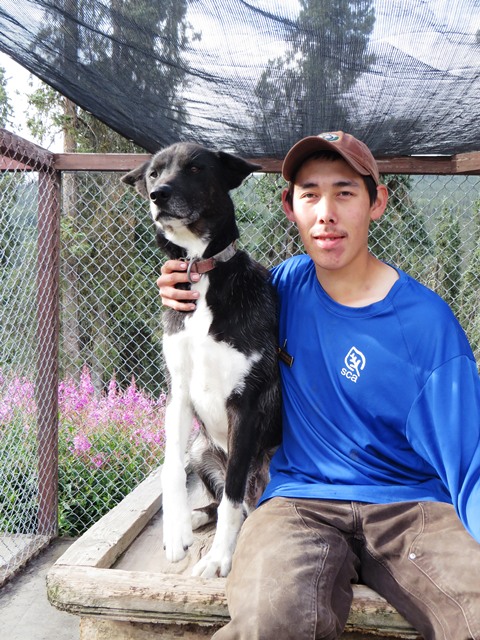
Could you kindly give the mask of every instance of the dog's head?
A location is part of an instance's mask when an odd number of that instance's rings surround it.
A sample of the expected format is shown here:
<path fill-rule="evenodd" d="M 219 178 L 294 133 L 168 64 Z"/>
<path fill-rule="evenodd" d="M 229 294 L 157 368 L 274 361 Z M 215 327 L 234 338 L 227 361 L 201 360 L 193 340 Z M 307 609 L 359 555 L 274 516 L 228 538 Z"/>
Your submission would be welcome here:
<path fill-rule="evenodd" d="M 216 231 L 221 227 L 227 235 L 231 234 L 231 228 L 236 229 L 233 206 L 228 192 L 232 189 L 238 187 L 247 176 L 261 167 L 226 152 L 210 150 L 193 143 L 177 143 L 155 154 L 150 161 L 131 171 L 122 177 L 122 181 L 136 188 L 139 193 L 149 200 L 151 214 L 157 229 L 168 241 L 186 249 L 201 256 Z"/>

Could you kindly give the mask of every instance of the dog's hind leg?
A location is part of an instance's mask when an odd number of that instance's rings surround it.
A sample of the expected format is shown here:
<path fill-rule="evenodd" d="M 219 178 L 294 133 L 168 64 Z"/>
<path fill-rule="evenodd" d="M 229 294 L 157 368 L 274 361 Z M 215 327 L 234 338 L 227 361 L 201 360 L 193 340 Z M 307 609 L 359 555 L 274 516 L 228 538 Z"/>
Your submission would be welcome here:
<path fill-rule="evenodd" d="M 203 426 L 190 445 L 190 465 L 192 469 L 200 479 L 206 492 L 205 499 L 211 498 L 214 500 L 210 504 L 194 509 L 192 513 L 192 529 L 195 530 L 209 523 L 216 521 L 218 507 L 223 495 L 226 467 L 227 461 L 225 452 L 214 444 L 206 434 Z"/>
<path fill-rule="evenodd" d="M 195 508 L 192 513 L 192 530 L 196 530 L 206 525 L 216 521 L 218 508 L 218 503 L 214 502 L 208 505 L 203 507 Z"/>
<path fill-rule="evenodd" d="M 192 575 L 207 578 L 218 576 L 225 577 L 230 571 L 232 558 L 239 532 L 245 518 L 245 514 L 242 502 L 236 503 L 232 501 L 224 495 L 218 507 L 217 514 L 217 526 L 211 549 L 194 567 L 192 571 Z"/>

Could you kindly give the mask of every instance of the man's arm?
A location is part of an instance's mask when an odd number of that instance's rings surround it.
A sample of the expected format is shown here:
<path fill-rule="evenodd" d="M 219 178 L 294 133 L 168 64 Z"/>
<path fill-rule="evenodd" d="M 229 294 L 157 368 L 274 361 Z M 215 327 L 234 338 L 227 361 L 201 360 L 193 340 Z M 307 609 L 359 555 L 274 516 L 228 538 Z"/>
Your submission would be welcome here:
<path fill-rule="evenodd" d="M 430 464 L 434 467 L 449 492 L 457 512 L 465 527 L 480 544 L 480 383 L 475 361 L 465 355 L 452 359 L 434 371 L 426 383 L 409 416 L 407 426 L 407 435 L 414 449 Z"/>
<path fill-rule="evenodd" d="M 179 260 L 168 260 L 161 268 L 161 274 L 156 283 L 159 288 L 161 299 L 164 305 L 176 310 L 187 312 L 195 310 L 195 303 L 199 296 L 198 292 L 189 290 L 175 288 L 177 284 L 189 282 L 187 274 L 187 263 Z M 200 279 L 199 274 L 191 273 L 192 282 Z"/>

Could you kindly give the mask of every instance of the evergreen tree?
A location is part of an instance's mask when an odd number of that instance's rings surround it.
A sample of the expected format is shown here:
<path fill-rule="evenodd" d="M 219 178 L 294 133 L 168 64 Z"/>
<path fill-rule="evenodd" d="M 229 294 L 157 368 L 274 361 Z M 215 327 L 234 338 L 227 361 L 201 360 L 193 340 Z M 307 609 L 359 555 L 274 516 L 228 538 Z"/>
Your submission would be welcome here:
<path fill-rule="evenodd" d="M 411 190 L 411 177 L 406 175 L 385 175 L 382 180 L 389 190 L 389 199 L 386 211 L 378 222 L 373 222 L 370 231 L 370 249 L 378 258 L 391 263 L 418 279 L 425 282 L 428 275 L 432 259 L 432 243 L 426 230 L 426 222 L 424 217 L 418 210 L 410 194 Z"/>
<path fill-rule="evenodd" d="M 474 220 L 474 231 L 472 248 L 467 265 L 461 279 L 459 296 L 458 313 L 459 320 L 468 336 L 477 360 L 480 370 L 480 200 L 475 205 Z"/>
<path fill-rule="evenodd" d="M 17 376 L 20 371 L 30 370 L 32 365 L 32 354 L 30 346 L 35 344 L 35 308 L 31 301 L 35 299 L 35 279 L 32 275 L 32 258 L 35 254 L 36 226 L 36 213 L 35 209 L 37 197 L 35 185 L 27 174 L 20 171 L 1 171 L 0 176 L 0 188 L 2 205 L 0 209 L 0 371 L 6 376 L 8 368 L 13 367 Z M 10 125 L 13 111 L 7 88 L 7 81 L 5 69 L 0 67 L 0 126 L 7 129 Z"/>
<path fill-rule="evenodd" d="M 0 128 L 8 128 L 13 113 L 13 109 L 7 91 L 7 83 L 6 72 L 4 68 L 0 66 Z"/>
<path fill-rule="evenodd" d="M 59 66 L 70 65 L 69 84 L 82 83 L 83 92 L 95 95 L 98 88 L 95 84 L 88 85 L 89 79 L 104 78 L 114 86 L 121 79 L 121 91 L 131 97 L 132 109 L 137 98 L 141 95 L 144 102 L 159 105 L 159 120 L 175 140 L 181 137 L 182 123 L 187 119 L 182 91 L 186 83 L 188 64 L 181 56 L 190 38 L 199 38 L 198 34 L 190 35 L 191 27 L 186 21 L 187 0 L 164 0 L 156 3 L 149 0 L 113 0 L 106 5 L 90 0 L 54 0 L 55 9 L 46 21 L 47 26 L 36 36 L 44 48 L 47 43 L 56 57 Z M 61 107 L 56 114 L 57 125 L 61 124 L 63 131 L 69 124 L 74 128 L 78 152 L 126 152 L 135 150 L 133 145 L 85 111 L 77 111 L 76 117 Z M 80 59 L 82 68 L 91 70 L 92 74 L 83 74 L 81 79 L 74 76 Z M 37 120 L 36 125 L 42 130 L 42 123 Z M 46 104 L 53 102 L 50 94 Z"/>
<path fill-rule="evenodd" d="M 61 375 L 79 375 L 84 363 L 90 366 L 95 387 L 100 390 L 115 372 L 118 384 L 129 384 L 133 373 L 139 381 L 159 392 L 158 331 L 151 323 L 152 304 L 158 300 L 152 287 L 158 268 L 159 254 L 149 251 L 151 263 L 147 264 L 139 258 L 140 248 L 145 249 L 146 237 L 154 248 L 154 235 L 145 204 L 126 195 L 120 186 L 118 174 L 99 174 L 93 178 L 79 174 L 65 174 L 63 181 L 61 288 L 62 301 L 61 354 Z M 76 20 L 48 24 L 39 37 L 49 42 L 67 62 L 81 57 L 83 63 L 101 71 L 104 77 L 121 76 L 124 82 L 123 90 L 134 98 L 142 88 L 159 104 L 164 104 L 172 134 L 180 137 L 180 123 L 186 119 L 180 91 L 184 85 L 187 65 L 180 59 L 180 50 L 187 43 L 186 0 L 168 0 L 156 4 L 143 0 L 115 0 L 107 6 L 85 0 L 56 0 Z M 62 130 L 66 152 L 132 152 L 140 150 L 107 126 L 51 89 L 43 86 L 31 94 L 30 104 L 33 109 L 29 122 L 30 130 L 43 141 Z M 99 30 L 110 35 L 102 41 L 81 25 L 93 20 Z M 155 366 L 144 366 L 150 355 Z M 150 303 L 146 305 L 145 291 L 150 292 Z M 158 62 L 152 66 L 152 54 Z"/>
<path fill-rule="evenodd" d="M 252 176 L 232 194 L 236 207 L 236 214 L 240 229 L 241 244 L 243 248 L 253 255 L 255 259 L 268 268 L 296 254 L 304 251 L 295 226 L 286 217 L 281 204 L 281 192 L 285 185 L 284 179 L 278 174 L 264 174 L 260 176 Z"/>
<path fill-rule="evenodd" d="M 429 284 L 451 307 L 454 312 L 457 314 L 459 301 L 458 296 L 460 288 L 461 272 L 461 234 L 459 218 L 457 213 L 452 209 L 448 207 L 444 207 L 442 213 L 441 221 L 437 229 L 435 244 L 435 257 L 433 278 Z"/>
<path fill-rule="evenodd" d="M 17 241 L 13 232 L 11 216 L 8 206 L 0 208 L 0 267 L 4 268 L 9 263 Z M 0 66 L 0 127 L 5 129 L 8 125 L 12 114 L 12 109 L 7 90 L 7 82 L 5 69 Z M 0 188 L 3 195 L 7 192 L 11 183 L 9 174 L 2 174 L 0 181 Z"/>
<path fill-rule="evenodd" d="M 284 56 L 270 61 L 255 90 L 258 101 L 254 117 L 262 140 L 268 140 L 271 147 L 280 155 L 302 137 L 333 129 L 350 130 L 347 111 L 344 106 L 345 94 L 354 84 L 359 75 L 373 63 L 375 57 L 367 52 L 368 38 L 373 29 L 375 17 L 372 0 L 300 0 L 300 10 L 298 18 L 286 37 L 289 47 Z M 356 63 L 354 68 L 347 65 L 348 58 L 343 54 L 347 51 L 355 51 Z M 276 121 L 280 123 L 281 137 L 273 135 Z M 349 98 L 349 110 L 353 107 Z M 328 100 L 322 100 L 323 96 L 328 96 Z"/>

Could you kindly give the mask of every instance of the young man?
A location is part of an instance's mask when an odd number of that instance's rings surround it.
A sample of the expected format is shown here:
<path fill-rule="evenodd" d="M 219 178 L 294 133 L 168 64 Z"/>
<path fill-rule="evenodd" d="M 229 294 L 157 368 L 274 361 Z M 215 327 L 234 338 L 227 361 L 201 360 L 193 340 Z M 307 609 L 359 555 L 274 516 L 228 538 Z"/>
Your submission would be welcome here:
<path fill-rule="evenodd" d="M 378 167 L 367 146 L 349 134 L 334 132 L 304 138 L 288 151 L 282 171 L 289 184 L 282 197 L 285 213 L 297 226 L 308 255 L 293 257 L 271 271 L 280 302 L 279 343 L 293 359 L 292 365 L 280 362 L 283 398 L 283 442 L 271 463 L 271 480 L 256 510 L 244 521 L 226 588 L 232 621 L 214 636 L 216 640 L 338 639 L 344 627 L 352 600 L 351 584 L 360 580 L 385 597 L 428 640 L 480 640 L 480 383 L 475 360 L 464 333 L 447 305 L 438 296 L 396 268 L 377 260 L 367 248 L 369 222 L 381 218 L 387 203 L 387 189 L 379 183 Z M 164 303 L 178 309 L 190 310 L 194 294 L 176 290 L 173 285 L 187 279 L 176 261 L 165 264 L 158 282 Z"/>

